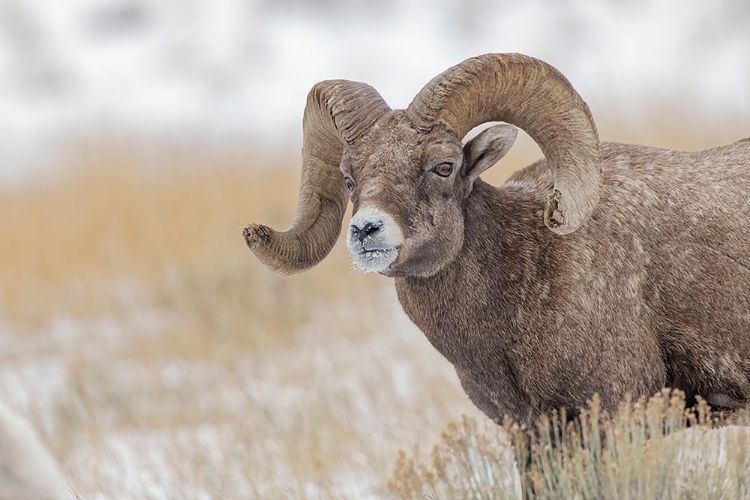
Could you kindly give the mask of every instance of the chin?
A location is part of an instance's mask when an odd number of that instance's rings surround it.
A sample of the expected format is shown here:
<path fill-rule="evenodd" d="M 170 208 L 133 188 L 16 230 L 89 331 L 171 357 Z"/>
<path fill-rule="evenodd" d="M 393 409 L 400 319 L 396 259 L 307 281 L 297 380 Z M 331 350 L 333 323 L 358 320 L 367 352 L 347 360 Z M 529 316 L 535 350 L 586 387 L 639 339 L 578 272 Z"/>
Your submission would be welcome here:
<path fill-rule="evenodd" d="M 404 258 L 393 262 L 381 271 L 377 271 L 382 275 L 393 278 L 401 278 L 416 277 L 427 278 L 433 276 L 442 270 L 448 261 L 420 258 Z"/>

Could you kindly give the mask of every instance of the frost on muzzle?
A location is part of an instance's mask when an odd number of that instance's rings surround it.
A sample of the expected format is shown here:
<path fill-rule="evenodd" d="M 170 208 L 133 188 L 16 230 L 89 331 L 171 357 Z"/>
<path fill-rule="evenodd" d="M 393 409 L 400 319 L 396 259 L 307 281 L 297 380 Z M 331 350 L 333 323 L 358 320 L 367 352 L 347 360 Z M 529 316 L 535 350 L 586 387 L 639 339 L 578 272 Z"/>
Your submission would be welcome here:
<path fill-rule="evenodd" d="M 349 224 L 347 236 L 347 247 L 352 257 L 353 263 L 356 268 L 367 273 L 383 272 L 397 259 L 399 249 L 403 242 L 403 235 L 398 225 L 391 215 L 379 209 L 372 207 L 367 207 L 357 212 L 352 218 Z"/>

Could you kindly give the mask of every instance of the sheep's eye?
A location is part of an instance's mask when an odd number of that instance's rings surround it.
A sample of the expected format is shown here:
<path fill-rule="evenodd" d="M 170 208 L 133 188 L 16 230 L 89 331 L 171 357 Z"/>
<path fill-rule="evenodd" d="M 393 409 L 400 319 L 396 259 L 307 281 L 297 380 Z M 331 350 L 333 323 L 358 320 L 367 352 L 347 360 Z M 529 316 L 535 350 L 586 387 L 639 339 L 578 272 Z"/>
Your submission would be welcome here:
<path fill-rule="evenodd" d="M 345 177 L 345 182 L 347 189 L 351 191 L 353 190 L 355 186 L 355 182 L 349 177 Z"/>
<path fill-rule="evenodd" d="M 454 165 L 446 162 L 447 163 L 442 163 L 433 168 L 432 171 L 439 176 L 444 177 L 448 177 L 452 174 L 454 169 Z"/>

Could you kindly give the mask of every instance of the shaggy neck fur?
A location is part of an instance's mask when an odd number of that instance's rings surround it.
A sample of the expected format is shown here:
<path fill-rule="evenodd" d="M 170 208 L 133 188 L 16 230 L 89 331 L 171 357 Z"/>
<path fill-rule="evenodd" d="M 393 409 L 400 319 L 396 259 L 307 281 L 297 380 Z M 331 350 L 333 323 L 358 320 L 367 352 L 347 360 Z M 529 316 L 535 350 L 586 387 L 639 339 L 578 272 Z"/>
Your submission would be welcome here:
<path fill-rule="evenodd" d="M 642 297 L 622 298 L 618 304 L 581 300 L 576 290 L 601 288 L 602 299 L 612 290 L 627 286 L 587 269 L 591 255 L 603 250 L 587 245 L 586 229 L 565 237 L 554 234 L 545 227 L 539 210 L 548 187 L 542 182 L 534 188 L 521 182 L 495 188 L 478 179 L 465 207 L 465 243 L 458 257 L 438 274 L 428 278 L 411 277 L 395 280 L 399 299 L 405 311 L 431 342 L 455 367 L 462 385 L 473 402 L 489 417 L 499 422 L 507 415 L 527 425 L 544 413 L 565 408 L 572 417 L 597 392 L 608 402 L 617 403 L 630 391 L 636 396 L 651 395 L 665 385 L 665 372 L 656 339 L 645 334 L 645 327 L 616 319 L 630 316 Z M 630 261 L 619 271 L 623 281 L 638 272 Z M 603 369 L 607 376 L 601 380 L 593 374 Z M 609 269 L 618 274 L 616 262 Z"/>
<path fill-rule="evenodd" d="M 399 299 L 406 313 L 425 334 L 434 347 L 455 365 L 463 386 L 476 405 L 490 416 L 499 412 L 497 401 L 517 416 L 525 420 L 530 396 L 520 389 L 518 354 L 535 333 L 525 331 L 522 311 L 528 308 L 530 302 L 537 302 L 546 309 L 552 307 L 550 294 L 535 287 L 535 283 L 546 282 L 545 278 L 536 276 L 563 256 L 556 256 L 544 250 L 552 243 L 553 234 L 543 224 L 538 212 L 540 205 L 529 192 L 527 199 L 520 199 L 516 188 L 512 194 L 477 180 L 465 208 L 465 232 L 474 236 L 467 239 L 458 257 L 435 276 L 398 278 L 396 284 Z M 494 387 L 495 394 L 482 394 L 477 388 L 488 382 Z M 485 273 L 482 268 L 503 269 L 502 273 Z M 486 322 L 477 329 L 476 318 L 485 318 Z"/>

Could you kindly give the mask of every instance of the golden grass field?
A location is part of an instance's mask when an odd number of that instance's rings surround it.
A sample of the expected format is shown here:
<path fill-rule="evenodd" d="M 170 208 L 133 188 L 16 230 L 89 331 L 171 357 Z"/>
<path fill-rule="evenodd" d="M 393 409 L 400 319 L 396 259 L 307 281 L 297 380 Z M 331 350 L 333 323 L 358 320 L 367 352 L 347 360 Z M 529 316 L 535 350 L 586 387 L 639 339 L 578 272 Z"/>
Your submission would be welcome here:
<path fill-rule="evenodd" d="M 340 243 L 319 267 L 301 276 L 284 279 L 272 275 L 256 262 L 241 238 L 241 229 L 252 220 L 283 228 L 292 220 L 300 168 L 297 157 L 257 160 L 251 151 L 218 152 L 210 148 L 180 144 L 151 144 L 111 139 L 75 141 L 56 169 L 15 186 L 0 186 L 0 360 L 0 398 L 33 422 L 69 477 L 72 495 L 81 499 L 414 498 L 502 498 L 499 494 L 474 497 L 470 479 L 483 452 L 493 460 L 482 466 L 497 487 L 517 480 L 507 439 L 467 401 L 451 368 L 402 314 L 388 279 L 354 272 Z M 743 137 L 742 127 L 684 121 L 662 124 L 658 140 L 648 140 L 656 125 L 627 129 L 602 125 L 602 138 L 690 148 L 724 144 Z M 494 183 L 541 155 L 526 137 L 487 178 Z M 450 459 L 453 466 L 453 489 L 438 485 Z M 426 466 L 432 446 L 449 457 Z M 459 476 L 470 482 L 468 489 L 459 489 Z"/>

